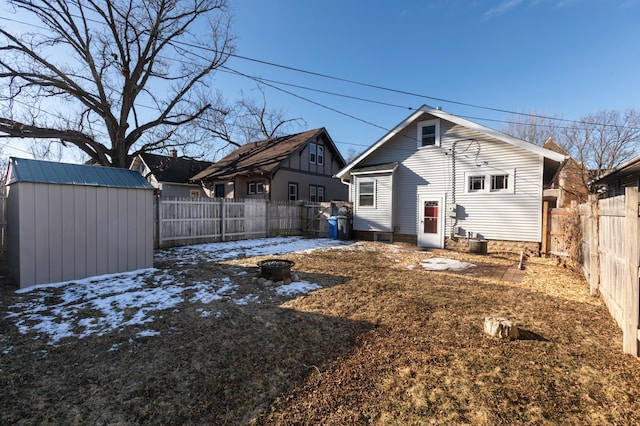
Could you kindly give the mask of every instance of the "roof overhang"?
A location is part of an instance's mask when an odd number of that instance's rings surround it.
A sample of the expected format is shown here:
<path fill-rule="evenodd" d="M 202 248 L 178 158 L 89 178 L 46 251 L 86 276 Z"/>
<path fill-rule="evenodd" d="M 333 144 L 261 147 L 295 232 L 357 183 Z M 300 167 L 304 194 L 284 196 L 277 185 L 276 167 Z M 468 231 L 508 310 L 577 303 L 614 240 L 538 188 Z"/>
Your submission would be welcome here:
<path fill-rule="evenodd" d="M 438 118 L 476 131 L 482 134 L 524 149 L 557 163 L 563 164 L 567 158 L 565 155 L 543 148 L 539 146 L 514 137 L 493 129 L 426 105 L 424 105 L 417 110 L 396 126 L 348 165 L 337 173 L 336 177 L 343 179 L 347 178 L 351 170 L 356 167 L 358 163 L 367 157 L 385 143 L 398 134 L 405 128 L 418 119 L 421 115 L 428 114 Z"/>

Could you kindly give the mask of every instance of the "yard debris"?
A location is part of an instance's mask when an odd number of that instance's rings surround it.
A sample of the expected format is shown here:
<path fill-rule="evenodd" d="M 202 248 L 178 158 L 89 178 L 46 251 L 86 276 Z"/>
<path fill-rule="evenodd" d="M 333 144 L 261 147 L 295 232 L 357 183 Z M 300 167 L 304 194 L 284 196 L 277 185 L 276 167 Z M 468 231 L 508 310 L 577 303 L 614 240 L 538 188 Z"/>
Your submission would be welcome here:
<path fill-rule="evenodd" d="M 485 317 L 484 326 L 484 331 L 491 336 L 510 340 L 516 340 L 518 337 L 518 329 L 515 322 L 504 318 L 500 318 L 489 316 Z"/>

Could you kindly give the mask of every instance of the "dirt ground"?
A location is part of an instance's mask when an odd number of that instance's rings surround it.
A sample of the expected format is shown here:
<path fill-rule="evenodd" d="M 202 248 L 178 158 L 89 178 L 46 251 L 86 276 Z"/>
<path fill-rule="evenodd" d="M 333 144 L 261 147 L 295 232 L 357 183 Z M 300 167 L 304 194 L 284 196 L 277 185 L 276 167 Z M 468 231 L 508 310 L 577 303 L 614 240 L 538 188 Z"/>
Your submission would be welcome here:
<path fill-rule="evenodd" d="M 135 328 L 82 339 L 69 338 L 54 347 L 34 333 L 20 334 L 6 313 L 16 302 L 29 295 L 18 295 L 6 276 L 0 284 L 0 350 L 0 420 L 0 424 L 315 424 L 334 425 L 357 424 L 403 425 L 410 424 L 640 424 L 640 361 L 621 352 L 622 333 L 599 300 L 589 295 L 586 281 L 555 259 L 527 258 L 524 278 L 519 282 L 497 280 L 495 270 L 517 264 L 519 257 L 505 254 L 471 255 L 445 251 L 421 251 L 412 246 L 359 243 L 347 249 L 320 250 L 278 256 L 292 260 L 301 279 L 324 287 L 302 296 L 279 296 L 255 284 L 257 257 L 219 263 L 202 261 L 183 271 L 185 284 L 211 275 L 234 276 L 241 292 L 259 296 L 260 303 L 241 305 L 225 300 L 191 303 L 158 315 L 154 325 L 162 334 L 141 338 Z M 502 316 L 517 322 L 522 337 L 514 341 L 499 340 L 482 333 L 485 316 Z M 432 257 L 454 258 L 479 265 L 457 273 L 425 271 L 419 262 Z M 155 262 L 159 269 L 175 267 L 169 258 Z M 218 313 L 203 318 L 202 308 Z"/>

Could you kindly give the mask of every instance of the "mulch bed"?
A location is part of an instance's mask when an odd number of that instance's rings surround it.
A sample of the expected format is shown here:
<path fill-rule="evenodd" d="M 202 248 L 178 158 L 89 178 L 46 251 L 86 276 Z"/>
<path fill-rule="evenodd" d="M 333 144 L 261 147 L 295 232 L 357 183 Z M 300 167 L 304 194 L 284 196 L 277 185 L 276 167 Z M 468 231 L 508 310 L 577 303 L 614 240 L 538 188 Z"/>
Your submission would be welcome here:
<path fill-rule="evenodd" d="M 261 303 L 238 305 L 225 300 L 185 305 L 157 316 L 154 325 L 161 335 L 140 338 L 133 329 L 80 339 L 69 339 L 54 347 L 34 334 L 20 335 L 5 312 L 19 298 L 5 273 L 0 293 L 0 424 L 461 424 L 640 424 L 640 361 L 621 352 L 621 332 L 600 301 L 588 295 L 588 285 L 579 275 L 555 259 L 529 258 L 521 281 L 490 273 L 515 267 L 519 258 L 508 254 L 472 255 L 441 251 L 422 251 L 410 246 L 362 243 L 350 250 L 322 250 L 278 256 L 293 261 L 301 279 L 322 285 L 322 289 L 297 297 L 265 297 Z M 256 274 L 258 257 L 220 263 L 204 262 L 185 272 L 183 279 L 197 281 L 210 274 L 225 275 L 230 268 Z M 521 338 L 511 342 L 491 338 L 483 333 L 483 319 L 488 315 L 509 317 L 519 325 Z M 421 259 L 438 256 L 454 258 L 480 265 L 461 272 L 430 272 L 419 267 Z M 248 294 L 258 292 L 246 275 L 241 285 Z M 203 308 L 218 314 L 205 317 L 199 315 Z M 171 261 L 166 261 L 157 268 L 171 268 Z"/>

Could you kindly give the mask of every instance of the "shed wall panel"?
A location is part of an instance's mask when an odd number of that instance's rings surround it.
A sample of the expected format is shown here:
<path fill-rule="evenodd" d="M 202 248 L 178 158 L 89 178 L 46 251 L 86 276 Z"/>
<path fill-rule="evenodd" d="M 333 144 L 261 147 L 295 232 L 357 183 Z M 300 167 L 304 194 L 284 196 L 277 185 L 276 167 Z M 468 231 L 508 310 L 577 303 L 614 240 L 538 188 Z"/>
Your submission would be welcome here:
<path fill-rule="evenodd" d="M 107 262 L 106 273 L 110 273 L 118 269 L 118 240 L 119 236 L 118 229 L 118 212 L 119 208 L 118 203 L 118 193 L 107 188 L 106 191 L 106 195 L 105 199 L 109 201 L 107 207 L 108 211 L 107 222 L 105 223 L 107 230 L 106 240 L 107 244 Z"/>
<path fill-rule="evenodd" d="M 116 269 L 109 272 L 113 272 L 127 270 L 128 240 L 127 234 L 129 229 L 127 201 L 127 190 L 121 190 L 116 192 L 118 200 L 117 229 L 117 258 L 118 260 Z"/>
<path fill-rule="evenodd" d="M 38 282 L 45 282 L 49 279 L 51 268 L 51 256 L 48 255 L 51 245 L 51 236 L 49 218 L 52 205 L 50 201 L 50 193 L 49 188 L 43 185 L 32 184 L 35 195 L 35 200 L 39 201 L 36 207 L 33 225 L 34 230 L 38 243 L 36 248 L 35 259 L 37 259 L 37 268 L 35 268 L 35 280 Z M 57 248 L 58 252 L 57 254 L 60 255 L 59 248 Z"/>
<path fill-rule="evenodd" d="M 76 211 L 79 207 L 75 205 L 75 196 L 77 192 L 82 191 L 82 187 L 75 187 L 68 185 L 61 185 L 62 214 L 57 220 L 63 233 L 60 237 L 60 243 L 63 249 L 62 263 L 61 268 L 61 277 L 60 281 L 67 281 L 75 278 L 75 262 L 76 258 L 75 235 L 75 231 Z"/>
<path fill-rule="evenodd" d="M 72 191 L 74 196 L 74 219 L 73 223 L 74 249 L 75 251 L 73 277 L 89 276 L 87 269 L 87 247 L 89 243 L 87 237 L 88 206 L 89 202 L 87 190 L 90 187 L 79 187 Z"/>
<path fill-rule="evenodd" d="M 37 184 L 26 182 L 13 183 L 9 191 L 11 199 L 8 203 L 8 218 L 9 268 L 21 287 L 38 284 L 74 280 L 90 276 L 151 267 L 153 260 L 153 194 L 148 190 L 61 185 Z"/>
<path fill-rule="evenodd" d="M 85 187 L 86 201 L 86 226 L 85 230 L 86 234 L 86 272 L 87 276 L 99 275 L 98 266 L 98 260 L 97 256 L 99 243 L 98 237 L 97 194 L 98 188 L 94 187 Z"/>
<path fill-rule="evenodd" d="M 20 237 L 20 274 L 21 280 L 25 280 L 29 282 L 34 282 L 36 275 L 36 270 L 37 262 L 35 257 L 36 253 L 36 238 L 33 225 L 35 218 L 36 204 L 35 206 L 36 195 L 34 185 L 30 184 L 25 188 L 21 195 L 20 200 L 21 204 L 19 208 L 20 222 L 19 239 Z"/>
<path fill-rule="evenodd" d="M 96 221 L 94 225 L 96 230 L 96 238 L 95 242 L 96 248 L 96 275 L 102 275 L 108 273 L 109 269 L 109 221 L 110 213 L 108 193 L 104 188 L 97 188 L 96 193 L 97 198 L 96 203 Z"/>

